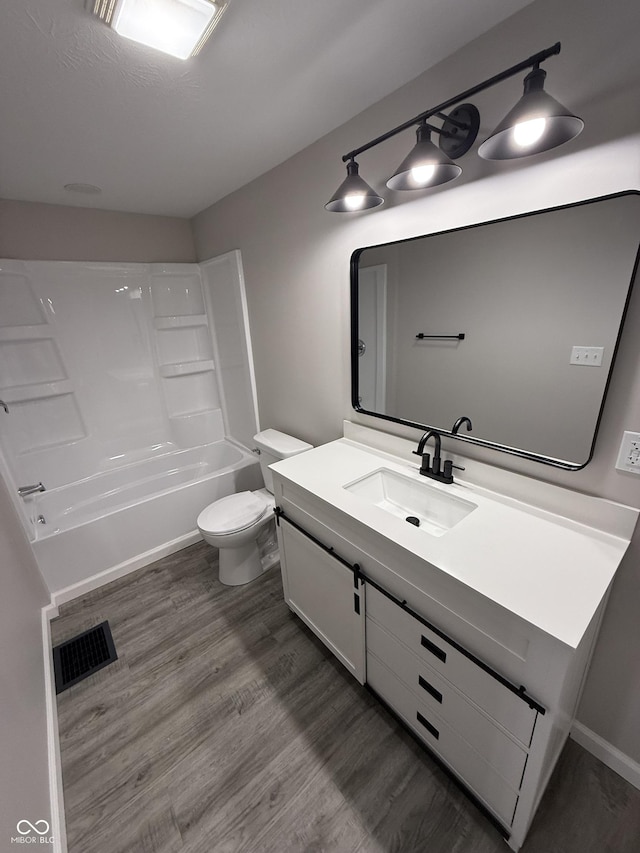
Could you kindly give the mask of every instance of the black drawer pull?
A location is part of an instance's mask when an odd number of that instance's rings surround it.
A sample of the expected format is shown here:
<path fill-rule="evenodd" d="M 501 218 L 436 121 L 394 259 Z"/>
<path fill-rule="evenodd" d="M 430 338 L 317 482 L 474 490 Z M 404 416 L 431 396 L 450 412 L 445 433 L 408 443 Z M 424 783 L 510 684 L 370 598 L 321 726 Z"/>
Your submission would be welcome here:
<path fill-rule="evenodd" d="M 423 635 L 421 637 L 421 643 L 423 647 L 424 647 L 444 663 L 446 660 L 446 653 L 429 640 Z"/>
<path fill-rule="evenodd" d="M 435 739 L 439 739 L 439 731 L 430 723 L 424 717 L 420 712 L 417 712 L 417 719 L 427 730 Z"/>
<path fill-rule="evenodd" d="M 428 682 L 421 676 L 418 677 L 419 685 L 431 695 L 437 702 L 442 703 L 443 698 L 441 693 Z"/>

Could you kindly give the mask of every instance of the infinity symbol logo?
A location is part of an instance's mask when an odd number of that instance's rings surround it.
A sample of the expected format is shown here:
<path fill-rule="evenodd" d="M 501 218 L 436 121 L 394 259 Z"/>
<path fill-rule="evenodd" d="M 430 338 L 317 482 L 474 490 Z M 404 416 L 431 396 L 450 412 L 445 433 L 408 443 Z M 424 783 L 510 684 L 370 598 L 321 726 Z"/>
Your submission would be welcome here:
<path fill-rule="evenodd" d="M 22 835 L 25 835 L 33 831 L 39 835 L 46 835 L 49 831 L 50 827 L 48 822 L 45 820 L 36 821 L 35 825 L 29 821 L 24 819 L 19 821 L 16 827 L 17 831 Z M 39 829 L 38 827 L 44 827 L 43 829 Z M 20 827 L 26 827 L 26 829 Z"/>

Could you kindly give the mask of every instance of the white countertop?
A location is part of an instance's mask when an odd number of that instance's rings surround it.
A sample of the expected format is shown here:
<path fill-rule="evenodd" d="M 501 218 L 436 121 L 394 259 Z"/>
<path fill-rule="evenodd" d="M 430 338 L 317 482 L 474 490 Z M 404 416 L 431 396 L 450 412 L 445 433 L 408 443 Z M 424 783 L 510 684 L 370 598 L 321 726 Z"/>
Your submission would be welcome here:
<path fill-rule="evenodd" d="M 626 550 L 638 511 L 594 497 L 580 496 L 583 501 L 590 502 L 590 517 L 598 516 L 598 504 L 602 504 L 602 518 L 607 519 L 619 509 L 625 520 L 614 533 L 520 500 L 460 479 L 448 486 L 418 475 L 419 459 L 410 462 L 344 438 L 270 466 L 285 480 L 297 485 L 385 537 L 572 648 L 576 648 L 602 600 Z M 343 487 L 382 467 L 416 479 L 428 488 L 438 489 L 473 502 L 478 508 L 440 536 L 432 536 L 348 491 Z M 554 506 L 562 505 L 562 497 L 573 493 L 545 483 L 543 488 L 551 490 Z M 625 527 L 629 538 L 619 533 Z M 530 479 L 512 475 L 523 481 Z"/>

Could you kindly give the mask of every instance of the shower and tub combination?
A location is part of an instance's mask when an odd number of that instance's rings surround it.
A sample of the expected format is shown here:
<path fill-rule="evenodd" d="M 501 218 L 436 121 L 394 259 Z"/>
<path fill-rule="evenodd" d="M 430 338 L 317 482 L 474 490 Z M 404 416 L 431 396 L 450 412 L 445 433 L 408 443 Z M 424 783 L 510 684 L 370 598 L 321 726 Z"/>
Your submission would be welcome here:
<path fill-rule="evenodd" d="M 233 252 L 200 264 L 125 264 L 2 260 L 0 268 L 0 465 L 19 508 L 38 563 L 52 593 L 89 582 L 101 573 L 124 571 L 200 539 L 195 520 L 204 506 L 236 491 L 260 489 L 262 482 L 258 461 L 252 450 L 252 438 L 259 428 L 240 252 Z"/>

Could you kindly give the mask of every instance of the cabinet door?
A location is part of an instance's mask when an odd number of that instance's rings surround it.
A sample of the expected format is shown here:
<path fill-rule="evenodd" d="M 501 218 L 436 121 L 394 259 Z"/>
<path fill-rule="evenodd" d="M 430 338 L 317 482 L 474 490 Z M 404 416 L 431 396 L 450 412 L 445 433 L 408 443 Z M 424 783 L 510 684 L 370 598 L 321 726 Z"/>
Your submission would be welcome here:
<path fill-rule="evenodd" d="M 358 589 L 354 585 L 353 572 L 284 520 L 279 525 L 278 532 L 285 599 L 289 606 L 325 644 L 354 676 L 363 684 L 365 676 L 364 585 L 358 580 Z"/>

